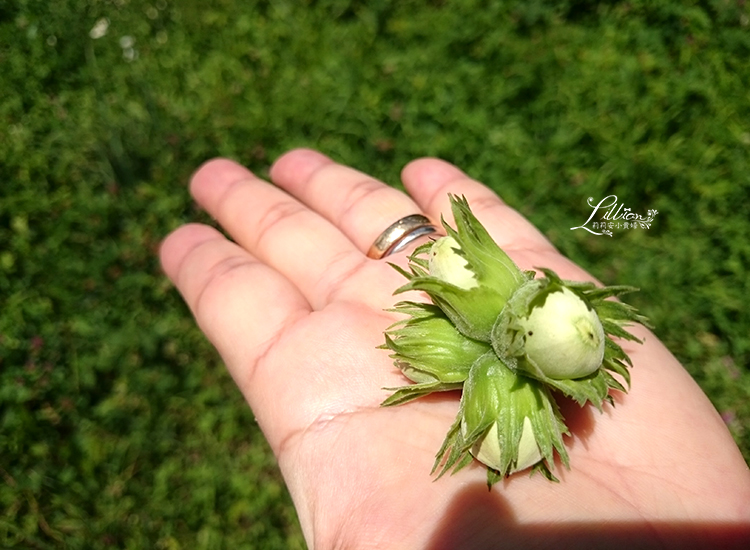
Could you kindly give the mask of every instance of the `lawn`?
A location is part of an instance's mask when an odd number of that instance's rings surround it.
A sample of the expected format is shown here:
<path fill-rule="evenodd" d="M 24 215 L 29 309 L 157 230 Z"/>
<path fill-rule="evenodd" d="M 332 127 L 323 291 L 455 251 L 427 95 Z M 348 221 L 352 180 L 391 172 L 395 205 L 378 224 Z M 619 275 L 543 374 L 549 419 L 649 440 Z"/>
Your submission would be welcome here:
<path fill-rule="evenodd" d="M 559 249 L 608 284 L 632 284 L 643 289 L 629 300 L 652 319 L 657 332 L 721 411 L 745 458 L 750 461 L 750 313 L 744 307 L 750 286 L 750 3 L 725 0 L 645 2 L 431 0 L 319 1 L 15 0 L 0 2 L 0 510 L 0 547 L 93 549 L 106 548 L 304 548 L 291 501 L 265 441 L 217 356 L 160 270 L 156 255 L 161 238 L 184 221 L 211 221 L 194 207 L 185 186 L 195 166 L 216 154 L 235 158 L 263 176 L 276 156 L 293 147 L 308 145 L 397 186 L 400 169 L 412 158 L 429 155 L 452 161 L 488 184 L 537 225 Z M 570 228 L 585 223 L 593 203 L 612 195 L 634 212 L 659 211 L 649 228 L 612 228 L 612 238 Z"/>

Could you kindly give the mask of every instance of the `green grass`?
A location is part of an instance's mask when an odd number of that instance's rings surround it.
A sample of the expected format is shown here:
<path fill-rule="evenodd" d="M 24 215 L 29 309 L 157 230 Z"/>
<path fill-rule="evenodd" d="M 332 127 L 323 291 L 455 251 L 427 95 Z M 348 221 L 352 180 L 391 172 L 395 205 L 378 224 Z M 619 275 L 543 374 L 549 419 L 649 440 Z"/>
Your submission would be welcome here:
<path fill-rule="evenodd" d="M 748 3 L 725 0 L 645 2 L 529 1 L 262 1 L 0 1 L 0 542 L 3 548 L 300 548 L 304 546 L 289 497 L 264 440 L 218 358 L 194 326 L 188 312 L 160 272 L 155 252 L 162 237 L 181 222 L 204 219 L 185 192 L 190 172 L 215 154 L 235 157 L 263 176 L 274 158 L 293 146 L 310 146 L 396 185 L 401 167 L 415 156 L 434 155 L 450 160 L 486 182 L 535 223 L 565 253 L 608 284 L 633 284 L 643 290 L 630 300 L 652 318 L 657 331 L 723 413 L 746 459 L 750 460 L 750 314 L 745 304 L 750 288 L 750 14 Z M 599 200 L 610 193 L 638 213 L 659 210 L 651 229 L 615 232 L 613 239 L 570 230 L 588 217 L 587 197 Z M 88 32 L 104 16 L 110 21 L 107 35 L 93 40 Z"/>

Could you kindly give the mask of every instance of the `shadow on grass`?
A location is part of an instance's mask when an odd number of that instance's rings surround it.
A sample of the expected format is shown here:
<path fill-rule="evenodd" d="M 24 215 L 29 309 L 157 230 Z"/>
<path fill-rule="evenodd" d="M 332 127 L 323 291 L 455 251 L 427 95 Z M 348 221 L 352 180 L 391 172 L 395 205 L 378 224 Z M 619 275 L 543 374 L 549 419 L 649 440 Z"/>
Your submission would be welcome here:
<path fill-rule="evenodd" d="M 487 486 L 479 483 L 466 488 L 454 499 L 428 545 L 428 550 L 446 550 L 465 549 L 478 550 L 502 548 L 547 549 L 577 548 L 594 549 L 600 548 L 610 550 L 617 548 L 639 549 L 687 548 L 750 549 L 750 523 L 686 522 L 609 522 L 533 523 L 522 525 L 515 520 L 503 496 L 487 490 Z"/>

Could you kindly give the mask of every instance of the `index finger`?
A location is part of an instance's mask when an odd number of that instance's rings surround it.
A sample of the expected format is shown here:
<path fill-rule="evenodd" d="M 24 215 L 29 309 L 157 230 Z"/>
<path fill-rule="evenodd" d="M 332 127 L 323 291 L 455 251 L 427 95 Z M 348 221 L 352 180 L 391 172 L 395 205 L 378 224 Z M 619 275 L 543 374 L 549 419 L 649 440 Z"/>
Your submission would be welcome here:
<path fill-rule="evenodd" d="M 466 197 L 474 213 L 493 235 L 501 248 L 506 249 L 524 248 L 553 251 L 554 247 L 535 227 L 518 212 L 503 202 L 494 191 L 472 178 L 450 163 L 437 159 L 426 158 L 413 161 L 404 168 L 402 175 L 404 185 L 424 211 L 433 218 L 439 219 L 440 213 L 450 213 L 448 194 Z"/>
<path fill-rule="evenodd" d="M 520 213 L 503 202 L 493 190 L 475 180 L 450 163 L 435 158 L 427 158 L 414 161 L 406 166 L 401 174 L 404 186 L 426 214 L 434 219 L 440 219 L 441 212 L 452 224 L 448 194 L 465 196 L 474 213 L 500 247 L 523 269 L 533 269 L 537 267 L 548 267 L 554 269 L 564 278 L 580 280 L 594 280 L 590 274 L 560 254 L 547 238 Z"/>

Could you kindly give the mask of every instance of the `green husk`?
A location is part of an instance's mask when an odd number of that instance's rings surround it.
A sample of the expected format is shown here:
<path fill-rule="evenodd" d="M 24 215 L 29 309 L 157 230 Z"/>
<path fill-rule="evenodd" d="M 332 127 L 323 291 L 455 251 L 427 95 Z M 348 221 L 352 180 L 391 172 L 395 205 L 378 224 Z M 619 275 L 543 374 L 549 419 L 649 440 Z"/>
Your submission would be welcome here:
<path fill-rule="evenodd" d="M 519 468 L 519 449 L 525 422 L 528 417 L 540 457 L 531 469 L 551 479 L 556 455 L 567 468 L 569 461 L 562 437 L 569 432 L 554 399 L 554 393 L 565 395 L 582 406 L 591 403 L 601 411 L 605 402 L 613 404 L 611 391 L 627 392 L 629 388 L 631 360 L 613 338 L 641 342 L 624 328 L 636 322 L 649 327 L 647 319 L 631 306 L 612 299 L 637 289 L 626 286 L 597 287 L 594 283 L 562 280 L 553 270 L 537 267 L 538 272 L 520 270 L 492 239 L 472 213 L 465 198 L 450 197 L 456 229 L 443 222 L 446 232 L 455 242 L 434 250 L 448 256 L 440 259 L 440 279 L 431 272 L 428 257 L 433 249 L 433 243 L 422 244 L 409 258 L 408 270 L 393 265 L 408 281 L 394 293 L 416 290 L 425 292 L 433 303 L 401 302 L 392 310 L 407 316 L 386 330 L 383 348 L 391 351 L 394 364 L 415 384 L 389 389 L 395 393 L 383 402 L 384 406 L 401 404 L 439 391 L 462 390 L 459 412 L 436 456 L 433 472 L 439 478 L 447 472 L 455 473 L 472 462 L 472 456 L 482 456 L 488 463 L 488 486 L 513 473 Z M 580 352 L 592 368 L 601 357 L 601 365 L 588 375 L 573 379 L 554 379 L 545 374 L 545 366 L 536 363 L 527 355 L 525 324 L 535 307 L 543 308 L 548 296 L 564 289 L 573 294 L 588 326 L 598 318 L 604 338 L 603 355 L 600 347 L 597 356 L 585 351 Z M 534 449 L 526 435 L 524 452 Z M 449 269 L 453 267 L 465 271 L 453 277 Z M 466 261 L 455 261 L 451 254 L 459 255 Z M 460 286 L 450 280 L 471 282 Z M 587 367 L 569 372 L 590 372 Z M 532 460 L 536 454 L 527 452 L 527 459 Z"/>

